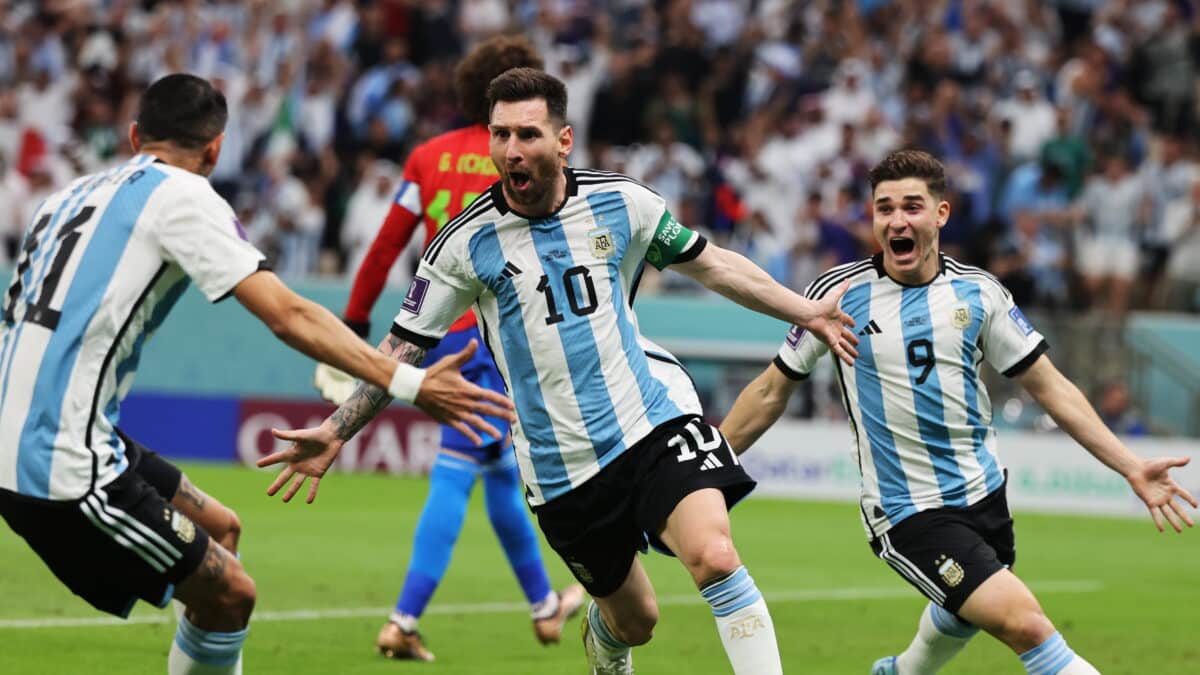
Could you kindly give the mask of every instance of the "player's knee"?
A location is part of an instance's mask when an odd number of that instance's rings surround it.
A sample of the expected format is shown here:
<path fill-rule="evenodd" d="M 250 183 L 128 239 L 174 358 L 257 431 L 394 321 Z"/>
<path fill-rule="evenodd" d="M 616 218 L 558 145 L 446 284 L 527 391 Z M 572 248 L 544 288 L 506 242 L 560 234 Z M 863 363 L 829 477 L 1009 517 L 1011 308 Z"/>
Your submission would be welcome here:
<path fill-rule="evenodd" d="M 638 646 L 648 643 L 652 637 L 653 630 L 657 623 L 659 616 L 658 608 L 654 600 L 649 600 L 638 606 L 638 611 L 630 613 L 620 618 L 617 626 L 610 627 L 618 639 L 631 646 Z"/>
<path fill-rule="evenodd" d="M 1001 639 L 1017 653 L 1024 653 L 1042 644 L 1054 634 L 1055 628 L 1046 615 L 1039 609 L 1034 608 L 1014 613 L 1005 620 L 1001 628 L 1002 632 Z"/>
<path fill-rule="evenodd" d="M 701 585 L 726 576 L 736 570 L 741 564 L 736 550 L 730 537 L 726 535 L 718 535 L 710 538 L 684 558 L 684 563 L 688 567 L 697 583 Z"/>
<path fill-rule="evenodd" d="M 241 523 L 239 518 L 236 513 L 232 509 L 226 508 L 226 515 L 223 521 L 222 531 L 218 534 L 211 533 L 220 545 L 221 544 L 226 550 L 236 554 L 241 534 Z"/>

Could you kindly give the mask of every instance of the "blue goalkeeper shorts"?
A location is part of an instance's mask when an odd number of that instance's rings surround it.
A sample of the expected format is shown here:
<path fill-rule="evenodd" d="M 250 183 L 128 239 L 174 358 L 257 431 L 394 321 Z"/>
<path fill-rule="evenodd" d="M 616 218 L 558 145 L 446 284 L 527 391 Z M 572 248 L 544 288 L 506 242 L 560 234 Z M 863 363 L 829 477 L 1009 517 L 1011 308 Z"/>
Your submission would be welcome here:
<path fill-rule="evenodd" d="M 462 350 L 472 338 L 478 340 L 478 348 L 473 358 L 461 370 L 465 378 L 478 386 L 507 395 L 505 384 L 477 327 L 473 326 L 466 329 L 449 333 L 427 354 L 424 366 L 428 367 L 442 358 Z M 510 427 L 506 420 L 485 415 L 486 420 L 501 432 L 499 438 L 481 434 L 483 445 L 477 445 L 468 438 L 450 426 L 442 425 L 441 446 L 473 457 L 482 465 L 498 458 L 507 445 L 504 441 L 508 439 Z"/>

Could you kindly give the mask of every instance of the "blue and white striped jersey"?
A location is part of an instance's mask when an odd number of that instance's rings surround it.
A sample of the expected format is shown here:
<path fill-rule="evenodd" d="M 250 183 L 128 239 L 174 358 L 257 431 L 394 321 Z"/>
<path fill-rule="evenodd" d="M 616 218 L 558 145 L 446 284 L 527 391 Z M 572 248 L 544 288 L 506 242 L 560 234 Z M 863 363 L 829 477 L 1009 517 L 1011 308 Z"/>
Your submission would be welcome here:
<path fill-rule="evenodd" d="M 856 454 L 862 477 L 861 513 L 869 536 L 874 537 L 919 511 L 944 507 L 965 507 L 977 502 L 1004 484 L 1004 470 L 996 454 L 991 405 L 979 372 L 983 360 L 1010 378 L 1026 370 L 1047 348 L 1046 342 L 1018 309 L 1007 290 L 989 273 L 942 256 L 940 273 L 927 285 L 906 287 L 885 275 L 881 254 L 872 258 L 836 267 L 816 279 L 806 290 L 807 297 L 818 299 L 847 279 L 851 284 L 839 305 L 855 320 L 860 354 L 852 369 L 835 360 L 854 437 Z M 786 375 L 797 380 L 809 374 L 828 346 L 794 326 L 773 363 Z"/>
<path fill-rule="evenodd" d="M 691 382 L 670 355 L 641 338 L 632 304 L 644 260 L 660 268 L 696 257 L 705 244 L 703 238 L 677 224 L 659 195 L 622 175 L 567 168 L 567 198 L 557 213 L 531 220 L 507 208 L 499 182 L 442 230 L 428 247 L 392 330 L 398 337 L 427 348 L 436 345 L 456 318 L 474 302 L 486 339 L 516 407 L 518 421 L 512 428 L 519 467 L 532 505 L 543 504 L 579 486 L 660 425 L 682 415 L 700 413 Z"/>
<path fill-rule="evenodd" d="M 128 467 L 124 445 L 116 433 L 120 401 L 130 389 L 144 342 L 163 320 L 192 278 L 211 301 L 222 298 L 259 267 L 263 256 L 247 242 L 232 210 L 203 177 L 157 161 L 150 155 L 139 155 L 109 170 L 80 178 L 41 204 L 24 239 L 17 266 L 3 302 L 3 322 L 0 326 L 0 488 L 47 500 L 72 500 L 112 481 Z"/>

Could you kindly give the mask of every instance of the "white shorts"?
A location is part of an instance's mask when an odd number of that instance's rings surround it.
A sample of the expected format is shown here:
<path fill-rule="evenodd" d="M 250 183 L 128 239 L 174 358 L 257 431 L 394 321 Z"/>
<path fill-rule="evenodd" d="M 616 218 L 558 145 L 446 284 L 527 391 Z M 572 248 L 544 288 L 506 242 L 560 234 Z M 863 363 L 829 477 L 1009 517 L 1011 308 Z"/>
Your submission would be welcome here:
<path fill-rule="evenodd" d="M 1137 244 L 1125 238 L 1099 235 L 1082 237 L 1079 243 L 1079 250 L 1076 262 L 1078 270 L 1086 277 L 1113 277 L 1131 280 L 1137 273 L 1139 261 L 1139 248 Z"/>

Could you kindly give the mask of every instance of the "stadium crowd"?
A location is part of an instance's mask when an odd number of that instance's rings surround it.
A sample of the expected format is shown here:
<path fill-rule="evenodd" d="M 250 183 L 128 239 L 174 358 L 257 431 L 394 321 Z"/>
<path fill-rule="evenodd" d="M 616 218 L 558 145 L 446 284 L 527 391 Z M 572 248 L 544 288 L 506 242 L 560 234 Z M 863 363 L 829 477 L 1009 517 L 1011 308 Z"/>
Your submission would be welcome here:
<path fill-rule="evenodd" d="M 925 148 L 947 161 L 954 211 L 942 238 L 945 251 L 998 273 L 1024 306 L 1124 314 L 1130 307 L 1200 310 L 1200 176 L 1196 162 L 1200 3 L 1190 0 L 811 0 L 289 0 L 283 1 L 9 0 L 0 11 L 0 259 L 11 260 L 34 207 L 69 176 L 111 164 L 129 153 L 125 127 L 144 85 L 171 71 L 188 71 L 209 78 L 225 93 L 232 113 L 213 182 L 284 277 L 352 274 L 390 205 L 403 159 L 414 144 L 462 123 L 454 108 L 453 63 L 472 43 L 498 32 L 524 32 L 546 56 L 547 69 L 568 82 L 576 145 L 572 164 L 625 172 L 662 192 L 679 218 L 752 258 L 782 282 L 801 286 L 828 266 L 861 257 L 874 246 L 864 199 L 865 171 L 894 147 Z M 675 274 L 659 284 L 684 284 Z"/>

